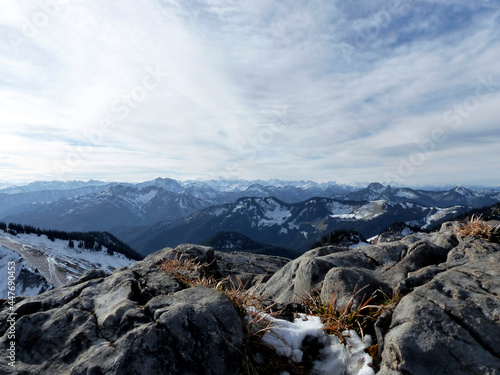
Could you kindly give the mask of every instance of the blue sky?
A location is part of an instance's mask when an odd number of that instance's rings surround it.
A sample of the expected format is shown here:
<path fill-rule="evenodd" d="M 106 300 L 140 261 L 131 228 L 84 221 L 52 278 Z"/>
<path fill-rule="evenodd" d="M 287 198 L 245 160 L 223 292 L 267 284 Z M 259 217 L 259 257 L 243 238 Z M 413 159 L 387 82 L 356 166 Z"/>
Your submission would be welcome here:
<path fill-rule="evenodd" d="M 445 0 L 399 1 L 345 1 L 125 0 L 118 2 L 64 0 L 11 2 L 4 2 L 0 20 L 0 180 L 15 181 L 89 179 L 140 181 L 160 176 L 181 179 L 200 178 L 282 179 L 349 182 L 360 181 L 394 181 L 407 185 L 430 184 L 500 184 L 500 131 L 500 5 L 498 1 L 449 1 Z"/>

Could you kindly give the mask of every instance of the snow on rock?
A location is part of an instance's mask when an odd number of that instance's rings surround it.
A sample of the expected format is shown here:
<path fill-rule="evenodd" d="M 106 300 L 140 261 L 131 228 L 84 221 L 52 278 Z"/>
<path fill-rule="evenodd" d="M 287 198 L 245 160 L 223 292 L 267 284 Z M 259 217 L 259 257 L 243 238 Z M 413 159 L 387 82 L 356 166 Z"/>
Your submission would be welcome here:
<path fill-rule="evenodd" d="M 49 283 L 35 270 L 28 266 L 26 261 L 15 252 L 5 247 L 0 245 L 0 273 L 1 277 L 0 290 L 0 298 L 7 299 L 9 295 L 8 281 L 12 281 L 14 282 L 11 296 L 34 296 L 44 291 L 51 289 L 53 286 Z M 9 279 L 9 276 L 13 276 L 15 279 Z"/>
<path fill-rule="evenodd" d="M 370 245 L 370 243 L 368 242 L 360 241 L 360 242 L 353 244 L 352 244 L 348 246 L 350 249 L 354 249 L 360 247 Z"/>
<path fill-rule="evenodd" d="M 362 206 L 355 211 L 356 219 L 361 220 L 367 220 L 372 219 L 384 213 L 385 211 L 384 207 L 387 201 L 383 200 L 376 200 Z"/>
<path fill-rule="evenodd" d="M 467 188 L 460 186 L 458 186 L 454 189 L 453 189 L 455 192 L 469 199 L 474 198 L 476 194 L 474 194 L 474 192 Z"/>
<path fill-rule="evenodd" d="M 314 362 L 313 373 L 320 375 L 374 375 L 375 373 L 372 367 L 372 358 L 364 350 L 372 345 L 371 337 L 367 334 L 362 340 L 354 330 L 342 332 L 347 345 L 342 344 L 339 338 L 325 333 L 325 328 L 319 317 L 300 314 L 292 322 L 275 318 L 262 313 L 271 324 L 262 338 L 264 343 L 273 347 L 279 355 L 286 357 L 297 363 L 302 362 L 304 354 L 303 341 L 309 336 L 315 337 L 325 347 L 320 350 L 320 359 Z"/>
<path fill-rule="evenodd" d="M 288 220 L 289 220 L 292 214 L 289 207 L 287 205 L 283 205 L 273 198 L 244 198 L 239 201 L 231 211 L 234 214 L 244 215 L 252 219 L 252 227 L 257 227 L 259 228 L 276 225 L 283 225 Z"/>

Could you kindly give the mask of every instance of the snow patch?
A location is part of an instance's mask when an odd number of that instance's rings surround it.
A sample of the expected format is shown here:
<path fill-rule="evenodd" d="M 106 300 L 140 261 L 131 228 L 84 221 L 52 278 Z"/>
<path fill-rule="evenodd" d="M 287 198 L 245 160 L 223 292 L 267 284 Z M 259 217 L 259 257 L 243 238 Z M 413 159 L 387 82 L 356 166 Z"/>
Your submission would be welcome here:
<path fill-rule="evenodd" d="M 279 232 L 278 234 L 280 234 L 278 235 L 287 234 L 288 233 L 288 229 L 287 229 L 283 227 L 282 227 Z"/>
<path fill-rule="evenodd" d="M 353 210 L 351 206 L 339 202 L 334 201 L 327 205 L 328 210 L 331 212 L 332 217 L 335 215 L 341 216 L 342 215 L 347 215 L 352 214 Z"/>
<path fill-rule="evenodd" d="M 142 191 L 136 194 L 128 194 L 122 198 L 124 199 L 124 200 L 132 205 L 137 207 L 141 207 L 150 202 L 158 193 L 158 189 L 150 189 L 150 190 L 143 193 Z"/>
<path fill-rule="evenodd" d="M 413 199 L 417 199 L 418 197 L 414 192 L 406 190 L 400 189 L 398 189 L 395 193 L 394 195 L 398 197 L 405 198 Z"/>
<path fill-rule="evenodd" d="M 319 317 L 300 314 L 291 322 L 285 320 L 274 318 L 266 314 L 261 313 L 271 324 L 269 330 L 261 337 L 264 343 L 273 347 L 279 355 L 286 357 L 297 363 L 302 362 L 304 354 L 302 343 L 306 337 L 311 336 L 317 338 L 319 343 L 323 344 L 324 348 L 320 350 L 320 359 L 315 361 L 312 372 L 319 375 L 374 375 L 375 373 L 372 367 L 372 358 L 364 350 L 372 345 L 372 338 L 367 334 L 362 340 L 354 330 L 342 332 L 347 345 L 342 344 L 339 338 L 325 333 L 325 328 Z"/>
<path fill-rule="evenodd" d="M 387 202 L 384 200 L 376 200 L 354 209 L 349 209 L 350 212 L 342 213 L 335 213 L 328 216 L 334 218 L 345 220 L 369 220 L 381 215 L 385 212 L 384 206 Z"/>
<path fill-rule="evenodd" d="M 449 207 L 447 208 L 436 208 L 435 207 L 436 211 L 431 211 L 424 220 L 426 224 L 422 227 L 425 228 L 431 226 L 434 222 L 443 220 L 447 215 L 453 214 L 457 214 L 458 212 L 457 207 Z"/>
<path fill-rule="evenodd" d="M 267 210 L 265 211 L 264 218 L 261 219 L 258 224 L 260 226 L 281 225 L 286 222 L 286 221 L 291 215 L 290 211 L 284 207 L 278 206 L 272 206 Z"/>

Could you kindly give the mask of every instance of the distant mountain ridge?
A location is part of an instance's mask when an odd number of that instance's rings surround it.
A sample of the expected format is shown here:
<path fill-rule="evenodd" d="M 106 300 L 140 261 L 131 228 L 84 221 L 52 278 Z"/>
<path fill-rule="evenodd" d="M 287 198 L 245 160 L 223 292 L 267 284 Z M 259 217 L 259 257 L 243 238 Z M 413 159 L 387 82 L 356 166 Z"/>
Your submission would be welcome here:
<path fill-rule="evenodd" d="M 18 192 L 18 189 L 5 191 L 6 190 L 0 190 L 0 216 L 19 213 L 20 212 L 28 212 L 34 210 L 40 205 L 52 203 L 63 199 L 97 193 L 105 190 L 114 184 L 109 184 L 107 185 L 88 186 L 65 190 L 64 189 L 44 190 L 22 191 Z"/>
<path fill-rule="evenodd" d="M 377 234 L 385 228 L 399 220 L 421 227 L 431 227 L 467 211 L 466 206 L 456 206 L 445 208 L 429 207 L 407 202 L 393 203 L 382 200 L 374 201 L 346 201 L 327 198 L 312 198 L 303 202 L 289 204 L 272 197 L 250 197 L 239 199 L 233 203 L 210 207 L 186 217 L 172 222 L 162 222 L 149 227 L 139 228 L 135 231 L 126 230 L 114 233 L 144 255 L 167 246 L 176 246 L 181 243 L 200 243 L 214 233 L 221 231 L 238 232 L 256 241 L 303 251 L 323 235 L 339 229 L 351 229 L 359 232 L 368 238 Z"/>
<path fill-rule="evenodd" d="M 4 193 L 0 189 L 0 219 L 16 222 L 65 230 L 107 230 L 119 226 L 135 226 L 150 225 L 156 222 L 181 218 L 208 207 L 233 202 L 241 197 L 252 196 L 274 196 L 292 203 L 307 199 L 313 196 L 329 196 L 333 193 L 345 192 L 347 188 L 338 186 L 333 183 L 321 184 L 310 182 L 298 182 L 299 187 L 287 185 L 279 186 L 266 186 L 255 183 L 236 181 L 232 183 L 220 184 L 216 181 L 188 181 L 181 183 L 173 179 L 157 178 L 157 179 L 137 184 L 121 183 L 111 183 L 103 186 L 98 180 L 95 187 L 90 185 L 68 190 L 60 190 L 56 183 L 49 184 L 58 188 L 58 190 L 31 191 L 34 185 L 44 189 L 47 184 L 34 184 L 29 188 L 30 192 Z"/>
<path fill-rule="evenodd" d="M 70 231 L 109 230 L 114 227 L 122 225 L 129 226 L 135 226 L 152 224 L 159 221 L 176 219 L 210 206 L 212 202 L 207 202 L 188 194 L 177 194 L 157 186 L 149 186 L 139 189 L 133 186 L 121 185 L 114 185 L 101 192 L 84 195 L 58 200 L 54 202 L 32 205 L 31 210 L 8 216 L 4 220 Z"/>
<path fill-rule="evenodd" d="M 231 252 L 235 251 L 240 252 L 252 252 L 250 253 L 278 256 L 293 259 L 297 258 L 301 254 L 300 252 L 285 248 L 257 242 L 242 234 L 237 232 L 220 231 L 216 233 L 202 242 L 202 245 L 211 247 L 218 251 L 225 252 Z"/>
<path fill-rule="evenodd" d="M 477 192 L 467 188 L 458 186 L 452 189 L 441 191 L 437 191 L 415 190 L 410 188 L 385 186 L 379 183 L 372 183 L 365 188 L 354 192 L 347 193 L 344 197 L 351 200 L 377 200 L 382 199 L 394 203 L 407 202 L 417 203 L 423 205 L 441 207 L 450 207 L 456 205 L 465 205 L 475 208 L 490 205 L 500 200 L 500 193 L 493 191 L 488 194 Z"/>
<path fill-rule="evenodd" d="M 19 186 L 17 185 L 13 185 L 0 189 L 0 193 L 11 194 L 25 193 L 34 192 L 56 190 L 73 190 L 88 187 L 95 187 L 105 185 L 111 185 L 109 183 L 101 181 L 95 180 L 90 180 L 86 182 L 82 181 L 77 181 L 37 181 L 24 185 Z M 115 183 L 110 183 L 112 184 L 117 184 Z"/>
<path fill-rule="evenodd" d="M 500 201 L 500 191 L 493 188 L 477 191 L 464 187 L 456 187 L 446 190 L 423 190 L 372 183 L 360 187 L 338 184 L 334 182 L 318 183 L 311 181 L 246 181 L 242 180 L 180 181 L 168 178 L 159 178 L 139 183 L 105 183 L 101 181 L 43 182 L 30 184 L 23 187 L 0 189 L 0 220 L 68 231 L 110 231 L 144 254 L 152 251 L 186 242 L 201 242 L 220 231 L 237 232 L 259 242 L 303 251 L 329 231 L 340 229 L 355 229 L 367 238 L 397 221 L 425 228 L 470 209 L 484 207 Z M 56 190 L 39 190 L 50 187 Z"/>

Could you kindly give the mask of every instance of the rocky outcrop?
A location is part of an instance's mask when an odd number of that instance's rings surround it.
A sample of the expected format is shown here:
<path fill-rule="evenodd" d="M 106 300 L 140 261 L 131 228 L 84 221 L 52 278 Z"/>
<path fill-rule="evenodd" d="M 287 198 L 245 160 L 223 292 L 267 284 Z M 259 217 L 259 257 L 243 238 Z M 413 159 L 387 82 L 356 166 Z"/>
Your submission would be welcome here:
<path fill-rule="evenodd" d="M 407 294 L 394 311 L 391 323 L 384 338 L 381 374 L 497 374 L 500 368 L 500 246 L 468 239 L 449 252 L 446 262 L 410 273 L 401 287 Z"/>
<path fill-rule="evenodd" d="M 376 330 L 381 357 L 379 375 L 472 374 L 498 374 L 500 367 L 500 245 L 466 237 L 460 241 L 455 237 L 452 223 L 445 223 L 439 232 L 428 234 L 421 233 L 408 236 L 399 241 L 348 250 L 336 247 L 325 247 L 312 250 L 286 265 L 258 290 L 261 295 L 278 302 L 281 307 L 301 301 L 301 297 L 315 288 L 327 302 L 336 289 L 338 306 L 346 305 L 356 287 L 368 286 L 354 298 L 358 304 L 364 295 L 369 295 L 379 289 L 390 295 L 393 289 L 402 294 L 403 298 L 394 310 L 383 313 L 376 325 Z"/>
<path fill-rule="evenodd" d="M 0 361 L 0 373 L 35 374 L 127 374 L 236 374 L 241 370 L 243 330 L 240 317 L 230 301 L 221 293 L 203 286 L 191 287 L 158 268 L 165 258 L 188 257 L 210 264 L 204 272 L 221 277 L 243 277 L 250 285 L 258 275 L 262 278 L 283 266 L 288 260 L 275 257 L 225 255 L 214 252 L 211 248 L 189 245 L 182 245 L 175 249 L 168 249 L 158 252 L 127 268 L 118 269 L 111 275 L 99 270 L 90 271 L 77 282 L 17 302 L 14 307 L 16 321 L 15 328 L 16 368 L 11 368 L 5 360 Z M 7 320 L 10 312 L 8 302 L 4 300 L 0 320 L 0 345 L 4 353 L 9 349 L 10 340 L 7 333 L 10 326 Z"/>
<path fill-rule="evenodd" d="M 447 223 L 436 233 L 415 233 L 395 241 L 349 249 L 345 247 L 329 246 L 314 249 L 293 260 L 246 253 L 219 253 L 208 247 L 185 245 L 155 253 L 127 268 L 118 269 L 111 275 L 96 270 L 89 272 L 77 282 L 16 302 L 16 369 L 12 369 L 4 362 L 0 362 L 0 373 L 44 374 L 238 374 L 242 369 L 242 357 L 245 333 L 240 316 L 225 295 L 203 286 L 190 287 L 179 277 L 164 272 L 159 267 L 164 259 L 195 258 L 206 264 L 198 275 L 240 280 L 256 294 L 281 308 L 297 310 L 302 298 L 315 289 L 326 302 L 336 293 L 338 306 L 346 305 L 353 295 L 353 291 L 363 289 L 354 296 L 354 308 L 364 297 L 380 290 L 390 296 L 394 291 L 402 296 L 398 305 L 382 313 L 374 327 L 378 347 L 376 370 L 378 375 L 484 374 L 499 375 L 500 363 L 500 245 L 477 239 L 455 237 L 452 223 Z M 8 350 L 7 330 L 8 304 L 6 300 L 0 314 L 0 349 Z"/>

